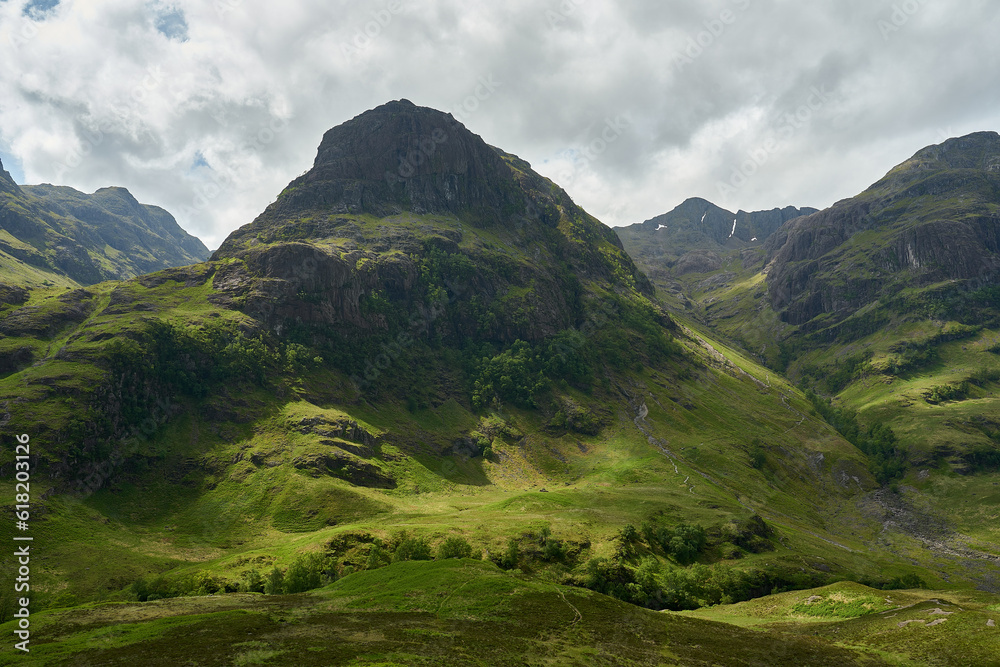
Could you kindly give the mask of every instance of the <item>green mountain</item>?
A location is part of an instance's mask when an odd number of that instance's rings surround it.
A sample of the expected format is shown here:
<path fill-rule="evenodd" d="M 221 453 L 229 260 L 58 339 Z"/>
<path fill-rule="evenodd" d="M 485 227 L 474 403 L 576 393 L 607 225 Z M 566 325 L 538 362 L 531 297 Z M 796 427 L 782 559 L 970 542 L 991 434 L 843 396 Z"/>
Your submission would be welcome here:
<path fill-rule="evenodd" d="M 763 250 L 741 262 L 732 251 L 722 262 L 682 274 L 654 258 L 657 246 L 652 238 L 633 240 L 628 247 L 641 267 L 648 270 L 662 298 L 682 320 L 687 317 L 818 396 L 812 400 L 820 412 L 868 456 L 873 474 L 911 507 L 924 507 L 923 520 L 936 523 L 940 537 L 918 536 L 932 551 L 944 547 L 978 560 L 981 568 L 997 560 L 997 539 L 989 508 L 995 506 L 1000 467 L 1000 408 L 996 395 L 1000 380 L 1000 305 L 997 288 L 998 266 L 1000 135 L 984 131 L 925 148 L 862 193 L 822 211 L 790 219 L 765 240 Z M 990 574 L 981 584 L 994 589 L 997 578 Z M 704 240 L 692 252 L 716 249 Z"/>
<path fill-rule="evenodd" d="M 954 549 L 948 532 L 877 481 L 868 456 L 832 428 L 803 393 L 683 312 L 669 314 L 616 235 L 521 159 L 488 145 L 449 115 L 400 100 L 369 111 L 325 133 L 311 171 L 293 181 L 256 220 L 234 232 L 207 262 L 69 290 L 35 290 L 0 311 L 0 400 L 6 421 L 32 437 L 33 506 L 30 531 L 44 556 L 32 576 L 33 664 L 133 661 L 175 665 L 182 658 L 205 664 L 503 664 L 885 664 L 939 659 L 941 635 L 975 661 L 995 647 L 994 636 L 978 637 L 998 599 L 970 589 L 988 585 L 991 571 Z M 964 615 L 915 643 L 893 644 L 873 630 L 849 641 L 809 632 L 816 619 L 848 622 L 935 597 L 962 606 Z M 775 607 L 774 628 L 759 633 L 701 618 L 659 613 L 746 601 L 791 589 L 800 597 Z M 846 579 L 890 589 L 923 585 L 946 590 L 875 604 L 884 591 L 856 584 L 804 592 Z M 14 452 L 0 452 L 0 490 L 13 495 Z M 0 598 L 0 632 L 14 631 L 14 603 Z M 788 609 L 815 597 L 824 604 L 789 618 Z M 940 539 L 942 548 L 929 552 L 924 539 Z"/>
<path fill-rule="evenodd" d="M 88 196 L 71 188 L 49 185 L 17 186 L 0 164 L 0 280 L 7 284 L 33 287 L 47 285 L 70 286 L 90 285 L 106 280 L 125 279 L 169 267 L 206 260 L 209 253 L 201 241 L 185 232 L 168 212 L 159 207 L 140 204 L 125 188 L 103 188 Z"/>

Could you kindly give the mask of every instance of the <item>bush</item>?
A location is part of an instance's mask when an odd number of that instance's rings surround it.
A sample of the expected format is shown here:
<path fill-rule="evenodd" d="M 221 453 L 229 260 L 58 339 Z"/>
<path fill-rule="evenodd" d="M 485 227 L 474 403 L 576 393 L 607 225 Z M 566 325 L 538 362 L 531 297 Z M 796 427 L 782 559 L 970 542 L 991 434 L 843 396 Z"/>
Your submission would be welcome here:
<path fill-rule="evenodd" d="M 265 585 L 264 577 L 260 573 L 258 570 L 254 569 L 245 573 L 242 588 L 243 592 L 252 592 L 263 593 Z"/>
<path fill-rule="evenodd" d="M 278 595 L 284 593 L 284 572 L 276 566 L 275 566 L 267 576 L 264 585 L 264 593 L 268 595 Z"/>
<path fill-rule="evenodd" d="M 680 564 L 688 564 L 696 560 L 706 543 L 706 535 L 705 530 L 702 526 L 682 523 L 675 528 L 669 542 L 669 552 Z"/>
<path fill-rule="evenodd" d="M 431 560 L 431 548 L 426 539 L 411 537 L 404 533 L 397 540 L 397 545 L 394 551 L 392 559 L 393 562 L 424 560 Z"/>
<path fill-rule="evenodd" d="M 376 540 L 369 548 L 364 570 L 371 570 L 379 568 L 389 564 L 392 560 L 392 556 L 380 540 Z"/>
<path fill-rule="evenodd" d="M 764 468 L 766 463 L 766 453 L 760 441 L 755 439 L 748 447 L 748 454 L 751 467 L 759 470 Z"/>
<path fill-rule="evenodd" d="M 451 536 L 438 546 L 437 559 L 466 558 L 472 558 L 472 547 L 464 538 L 457 536 Z"/>
<path fill-rule="evenodd" d="M 509 570 L 518 567 L 520 559 L 520 552 L 518 544 L 514 538 L 509 538 L 507 549 L 501 557 L 498 565 L 503 569 Z"/>
<path fill-rule="evenodd" d="M 320 587 L 322 582 L 324 567 L 324 558 L 322 554 L 310 554 L 308 555 L 300 555 L 289 567 L 285 574 L 284 585 L 284 592 L 291 594 L 302 592 Z"/>

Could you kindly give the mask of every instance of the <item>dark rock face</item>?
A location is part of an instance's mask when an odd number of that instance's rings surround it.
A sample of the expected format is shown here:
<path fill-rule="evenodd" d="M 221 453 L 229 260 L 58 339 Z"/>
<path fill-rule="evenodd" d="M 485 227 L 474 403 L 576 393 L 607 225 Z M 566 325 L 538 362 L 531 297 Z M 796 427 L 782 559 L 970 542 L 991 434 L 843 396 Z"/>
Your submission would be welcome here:
<path fill-rule="evenodd" d="M 326 474 L 337 477 L 357 486 L 372 488 L 391 489 L 398 487 L 396 481 L 377 466 L 360 459 L 348 453 L 331 450 L 330 452 L 303 455 L 295 458 L 291 463 L 295 468 L 306 471 L 313 476 L 320 476 Z"/>
<path fill-rule="evenodd" d="M 700 198 L 689 198 L 670 212 L 640 223 L 616 229 L 625 249 L 651 272 L 665 272 L 677 276 L 693 272 L 717 271 L 722 265 L 718 253 L 728 249 L 760 247 L 787 221 L 816 212 L 818 209 L 788 207 L 766 211 L 747 212 L 742 210 L 733 213 Z"/>
<path fill-rule="evenodd" d="M 6 192 L 15 193 L 19 192 L 19 188 L 9 173 L 3 167 L 2 161 L 0 161 L 0 192 Z"/>
<path fill-rule="evenodd" d="M 824 211 L 786 223 L 765 245 L 769 260 L 768 289 L 772 305 L 790 324 L 803 324 L 826 312 L 842 318 L 865 304 L 909 286 L 919 287 L 946 280 L 961 281 L 971 289 L 995 283 L 1000 275 L 1000 216 L 995 211 L 1000 198 L 1000 135 L 984 131 L 921 150 L 859 196 L 838 202 Z"/>
<path fill-rule="evenodd" d="M 583 321 L 583 284 L 598 281 L 604 288 L 652 295 L 652 286 L 627 255 L 615 233 L 574 204 L 567 194 L 516 157 L 490 146 L 447 114 L 402 100 L 377 107 L 325 133 L 312 170 L 295 180 L 256 220 L 232 233 L 214 254 L 212 260 L 238 259 L 219 268 L 214 280 L 215 302 L 240 309 L 278 332 L 285 323 L 339 327 L 337 331 L 368 332 L 386 329 L 387 316 L 364 306 L 374 294 L 386 301 L 398 321 L 401 315 L 418 326 L 406 334 L 421 335 L 432 326 L 437 334 L 502 342 L 542 339 Z M 449 317 L 439 317 L 446 305 L 461 301 Z M 431 295 L 428 280 L 446 288 Z"/>
<path fill-rule="evenodd" d="M 682 275 L 693 272 L 698 273 L 719 270 L 722 266 L 722 261 L 718 254 L 707 250 L 696 250 L 684 254 L 678 261 L 674 268 L 677 275 Z"/>
<path fill-rule="evenodd" d="M 263 221 L 281 220 L 302 210 L 323 209 L 333 213 L 368 213 L 382 217 L 405 210 L 417 213 L 447 213 L 470 216 L 484 224 L 496 224 L 506 214 L 524 209 L 525 199 L 509 169 L 497 152 L 448 114 L 400 100 L 366 112 L 328 131 L 323 137 L 312 170 L 292 182 L 258 220 Z"/>
<path fill-rule="evenodd" d="M 0 321 L 0 334 L 13 337 L 22 336 L 31 336 L 44 339 L 51 338 L 68 326 L 82 322 L 93 313 L 97 305 L 94 294 L 84 289 L 78 289 L 60 295 L 57 299 L 58 307 L 23 306 L 6 314 Z"/>

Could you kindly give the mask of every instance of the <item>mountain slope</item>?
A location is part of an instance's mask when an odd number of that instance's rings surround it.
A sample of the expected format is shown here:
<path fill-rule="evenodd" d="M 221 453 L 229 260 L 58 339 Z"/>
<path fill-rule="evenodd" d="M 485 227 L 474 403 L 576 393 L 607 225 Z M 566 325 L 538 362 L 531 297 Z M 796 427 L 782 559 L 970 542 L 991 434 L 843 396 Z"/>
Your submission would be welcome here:
<path fill-rule="evenodd" d="M 864 437 L 865 430 L 889 428 L 893 435 L 871 452 L 880 479 L 891 487 L 913 515 L 904 522 L 932 553 L 972 556 L 969 566 L 987 573 L 1000 554 L 1000 538 L 991 520 L 1000 463 L 1000 404 L 996 393 L 1000 386 L 1000 301 L 997 296 L 1000 135 L 984 131 L 923 149 L 861 194 L 819 212 L 789 220 L 765 242 L 766 254 L 745 263 L 732 258 L 722 266 L 710 266 L 669 282 L 653 274 L 664 302 L 750 353 L 771 368 L 821 395 L 816 406 L 862 447 L 874 447 Z M 947 541 L 935 537 L 921 527 L 946 525 L 953 536 Z M 987 586 L 995 586 L 995 575 L 986 575 Z M 823 407 L 825 398 L 833 398 L 833 406 Z"/>
<path fill-rule="evenodd" d="M 90 195 L 69 188 L 47 185 L 17 186 L 5 171 L 0 179 L 0 257 L 5 258 L 0 267 L 7 283 L 20 281 L 33 286 L 45 283 L 87 285 L 107 280 L 127 278 L 168 267 L 203 261 L 209 254 L 203 244 L 180 228 L 170 214 L 158 207 L 139 204 L 124 188 L 104 188 Z"/>
<path fill-rule="evenodd" d="M 824 325 L 842 320 L 872 302 L 894 296 L 902 288 L 923 288 L 946 281 L 952 281 L 938 296 L 970 291 L 994 284 L 1000 276 L 1000 134 L 983 131 L 923 149 L 858 196 L 838 203 L 825 211 L 789 224 L 767 242 L 772 265 L 767 286 L 771 303 L 785 321 L 800 326 L 824 314 Z"/>
<path fill-rule="evenodd" d="M 544 584 L 559 582 L 593 589 L 645 607 L 681 609 L 855 577 L 881 585 L 952 579 L 967 587 L 984 577 L 955 561 L 898 557 L 920 549 L 918 539 L 885 523 L 894 507 L 883 501 L 864 455 L 833 430 L 788 382 L 708 334 L 674 319 L 652 300 L 652 287 L 609 230 L 517 157 L 492 148 L 446 114 L 399 101 L 374 109 L 325 134 L 312 171 L 294 181 L 258 219 L 234 233 L 208 262 L 56 294 L 32 293 L 27 303 L 0 314 L 7 374 L 0 379 L 0 401 L 14 422 L 46 446 L 34 451 L 33 473 L 47 499 L 34 528 L 52 563 L 36 582 L 43 606 L 252 590 L 305 570 L 330 578 L 366 570 L 365 579 L 391 581 L 389 562 L 440 556 L 452 537 L 466 542 L 457 547 Z M 408 155 L 440 134 L 435 153 L 421 160 Z M 12 469 L 12 453 L 4 451 L 0 469 Z"/>
<path fill-rule="evenodd" d="M 700 198 L 690 198 L 669 212 L 641 223 L 615 228 L 625 249 L 649 276 L 669 305 L 697 318 L 701 318 L 695 305 L 703 292 L 726 286 L 738 276 L 757 272 L 765 260 L 764 248 L 771 235 L 789 220 L 816 212 L 817 209 L 788 207 L 766 211 L 732 213 Z"/>

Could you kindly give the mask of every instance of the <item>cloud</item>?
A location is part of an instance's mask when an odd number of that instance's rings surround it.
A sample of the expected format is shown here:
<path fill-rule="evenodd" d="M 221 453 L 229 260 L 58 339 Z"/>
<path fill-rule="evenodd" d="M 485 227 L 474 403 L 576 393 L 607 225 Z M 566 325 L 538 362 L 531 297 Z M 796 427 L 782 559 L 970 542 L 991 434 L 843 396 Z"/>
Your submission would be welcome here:
<path fill-rule="evenodd" d="M 788 0 L 719 0 L 679 2 L 590 0 L 512 0 L 502 3 L 463 3 L 456 0 L 299 1 L 278 4 L 254 0 L 8 0 L 0 3 L 0 147 L 20 162 L 27 182 L 57 182 L 88 191 L 111 184 L 127 186 L 141 201 L 162 205 L 213 248 L 232 230 L 254 218 L 289 181 L 310 166 L 323 132 L 369 108 L 399 97 L 452 112 L 487 142 L 523 156 L 606 223 L 629 224 L 665 212 L 689 196 L 701 196 L 731 208 L 758 209 L 790 204 L 823 206 L 856 193 L 923 146 L 950 136 L 1000 126 L 1000 49 L 996 39 L 1000 10 L 995 3 L 944 4 L 918 0 L 794 3 Z"/>

